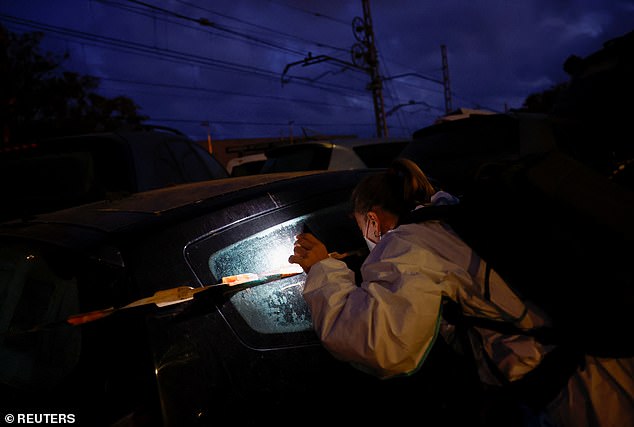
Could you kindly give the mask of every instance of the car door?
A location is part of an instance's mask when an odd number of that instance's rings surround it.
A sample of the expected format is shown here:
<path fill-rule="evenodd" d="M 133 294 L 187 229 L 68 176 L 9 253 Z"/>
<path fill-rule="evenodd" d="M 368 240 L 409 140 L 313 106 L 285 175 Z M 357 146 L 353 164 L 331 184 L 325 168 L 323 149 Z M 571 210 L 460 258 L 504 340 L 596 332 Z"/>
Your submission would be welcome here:
<path fill-rule="evenodd" d="M 145 340 L 145 325 L 141 310 L 115 313 L 102 320 L 80 324 L 67 321 L 73 316 L 122 305 L 128 299 L 118 291 L 129 286 L 123 266 L 108 261 L 102 251 L 98 257 L 90 250 L 76 251 L 62 245 L 42 243 L 36 239 L 9 239 L 4 236 L 0 241 L 0 407 L 11 414 L 59 414 L 58 419 L 81 425 L 114 425 L 120 420 L 131 419 L 139 414 L 151 414 L 151 408 L 158 407 L 150 353 Z M 41 240 L 47 235 L 35 227 L 29 231 Z M 97 235 L 87 230 L 82 239 L 87 243 Z"/>
<path fill-rule="evenodd" d="M 339 370 L 359 375 L 330 356 L 321 346 L 313 330 L 309 310 L 301 295 L 305 277 L 303 273 L 256 286 L 220 287 L 199 293 L 193 302 L 156 316 L 150 323 L 154 339 L 156 373 L 165 414 L 169 422 L 196 423 L 209 418 L 220 408 L 236 410 L 236 416 L 251 419 L 254 413 L 243 413 L 238 409 L 248 402 L 249 408 L 276 412 L 291 407 L 306 397 L 319 384 L 324 387 L 341 380 Z M 312 231 L 332 249 L 341 252 L 364 248 L 365 244 L 349 211 L 349 187 L 311 199 L 285 202 L 282 196 L 269 193 L 268 199 L 275 198 L 277 207 L 270 210 L 260 205 L 263 201 L 252 199 L 222 209 L 213 215 L 230 218 L 258 204 L 257 211 L 265 213 L 215 229 L 186 245 L 183 254 L 199 282 L 205 284 L 221 283 L 222 278 L 246 273 L 261 274 L 302 270 L 288 263 L 287 259 L 292 252 L 295 235 L 305 230 Z M 364 256 L 356 255 L 348 258 L 349 266 L 357 271 Z"/>

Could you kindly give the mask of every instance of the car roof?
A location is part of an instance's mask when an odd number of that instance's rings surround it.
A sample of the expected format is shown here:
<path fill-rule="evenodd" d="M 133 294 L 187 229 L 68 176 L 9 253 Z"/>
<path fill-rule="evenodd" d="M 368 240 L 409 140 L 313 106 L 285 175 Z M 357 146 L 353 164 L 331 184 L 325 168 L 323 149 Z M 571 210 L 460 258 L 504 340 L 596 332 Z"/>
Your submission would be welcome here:
<path fill-rule="evenodd" d="M 140 227 L 171 221 L 175 218 L 184 218 L 212 210 L 214 205 L 225 203 L 233 197 L 253 201 L 256 197 L 265 196 L 272 207 L 280 206 L 298 199 L 318 196 L 321 193 L 342 188 L 346 181 L 350 187 L 361 175 L 371 169 L 354 171 L 312 171 L 245 176 L 184 184 L 134 194 L 118 200 L 96 202 L 36 216 L 27 219 L 11 221 L 0 225 L 0 236 L 26 237 L 38 235 L 37 229 L 65 229 L 64 233 L 58 230 L 49 234 L 53 236 L 64 234 L 64 239 L 73 240 L 71 229 L 75 229 L 77 234 L 107 234 L 122 231 L 132 231 Z"/>
<path fill-rule="evenodd" d="M 391 162 L 396 158 L 400 156 L 400 154 L 404 149 L 413 139 L 409 137 L 387 137 L 383 138 L 353 139 L 348 139 L 332 140 L 333 143 L 341 147 L 347 147 L 353 150 L 358 157 L 362 160 L 367 167 L 376 168 L 389 167 Z"/>
<path fill-rule="evenodd" d="M 249 155 L 233 158 L 226 163 L 225 168 L 230 176 L 239 176 L 249 174 L 254 174 L 258 172 L 266 160 L 266 156 L 263 152 Z"/>
<path fill-rule="evenodd" d="M 277 146 L 266 151 L 266 155 L 267 159 L 262 168 L 261 172 L 265 173 L 308 170 L 341 170 L 363 168 L 367 168 L 367 166 L 359 156 L 349 147 L 344 147 L 328 141 L 309 141 L 288 145 Z"/>

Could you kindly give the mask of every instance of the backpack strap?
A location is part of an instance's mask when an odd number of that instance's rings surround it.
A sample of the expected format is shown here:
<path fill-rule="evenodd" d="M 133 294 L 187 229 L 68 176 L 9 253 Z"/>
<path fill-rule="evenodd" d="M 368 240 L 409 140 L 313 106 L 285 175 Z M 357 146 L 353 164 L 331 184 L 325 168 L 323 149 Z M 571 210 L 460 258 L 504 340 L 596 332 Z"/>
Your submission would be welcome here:
<path fill-rule="evenodd" d="M 563 338 L 554 328 L 548 327 L 533 328 L 528 330 L 519 328 L 510 323 L 506 322 L 466 315 L 461 311 L 459 304 L 445 297 L 443 298 L 442 315 L 444 319 L 455 327 L 456 334 L 464 350 L 471 352 L 471 357 L 475 360 L 468 336 L 468 329 L 474 327 L 484 328 L 507 335 L 522 335 L 534 337 L 537 341 L 543 344 L 556 344 L 555 348 L 546 354 L 539 364 L 520 379 L 512 382 L 506 378 L 484 350 L 482 356 L 490 371 L 500 383 L 502 388 L 510 393 L 517 399 L 535 410 L 542 409 L 555 398 L 579 366 L 583 366 L 584 360 L 584 352 L 565 344 Z"/>
<path fill-rule="evenodd" d="M 546 326 L 527 329 L 520 328 L 509 322 L 502 321 L 466 315 L 462 313 L 459 314 L 460 318 L 458 321 L 455 317 L 457 314 L 452 312 L 461 310 L 447 308 L 447 317 L 445 317 L 445 311 L 443 311 L 443 316 L 447 322 L 454 324 L 459 323 L 466 326 L 477 327 L 494 331 L 507 335 L 521 335 L 530 336 L 542 344 L 549 345 L 560 345 L 565 344 L 565 340 L 556 328 Z M 457 304 L 452 301 L 453 304 Z"/>

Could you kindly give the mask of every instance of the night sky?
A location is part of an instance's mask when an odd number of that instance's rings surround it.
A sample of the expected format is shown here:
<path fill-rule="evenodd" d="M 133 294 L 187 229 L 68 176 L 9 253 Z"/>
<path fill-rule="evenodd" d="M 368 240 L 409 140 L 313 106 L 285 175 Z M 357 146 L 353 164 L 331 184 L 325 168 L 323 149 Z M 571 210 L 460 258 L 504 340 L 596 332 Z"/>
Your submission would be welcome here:
<path fill-rule="evenodd" d="M 330 135 L 376 136 L 376 132 L 369 74 L 353 64 L 351 50 L 364 34 L 353 31 L 353 18 L 363 16 L 362 1 L 238 0 L 191 1 L 67 0 L 3 0 L 0 4 L 0 22 L 13 32 L 44 31 L 43 50 L 71 55 L 63 64 L 64 69 L 101 78 L 100 94 L 110 97 L 126 95 L 139 104 L 141 113 L 150 117 L 148 123 L 177 128 L 196 140 L 206 139 L 208 131 L 214 139 Z M 634 1 L 586 0 L 469 1 L 371 0 L 370 9 L 381 75 L 389 136 L 406 136 L 431 123 L 445 111 L 441 45 L 446 45 L 452 108 L 478 108 L 498 112 L 520 107 L 527 96 L 568 80 L 561 66 L 569 55 L 586 56 L 600 49 L 605 41 L 634 30 Z M 308 57 L 324 56 L 327 60 L 307 66 L 285 67 Z"/>

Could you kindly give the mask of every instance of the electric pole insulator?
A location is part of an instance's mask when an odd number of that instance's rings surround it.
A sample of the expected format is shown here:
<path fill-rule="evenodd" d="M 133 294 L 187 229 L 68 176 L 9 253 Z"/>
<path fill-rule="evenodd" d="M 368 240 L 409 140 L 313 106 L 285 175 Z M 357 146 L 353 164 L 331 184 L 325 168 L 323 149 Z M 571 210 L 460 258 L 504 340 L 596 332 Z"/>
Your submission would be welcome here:
<path fill-rule="evenodd" d="M 367 68 L 368 63 L 367 62 L 367 58 L 368 54 L 367 50 L 363 44 L 359 43 L 355 43 L 351 48 L 351 55 L 353 64 L 359 68 L 363 68 L 363 69 Z"/>
<path fill-rule="evenodd" d="M 365 27 L 365 23 L 363 19 L 359 17 L 355 17 L 352 22 L 352 28 L 353 34 L 356 40 L 360 42 L 364 42 L 365 38 L 365 33 L 366 29 Z"/>

